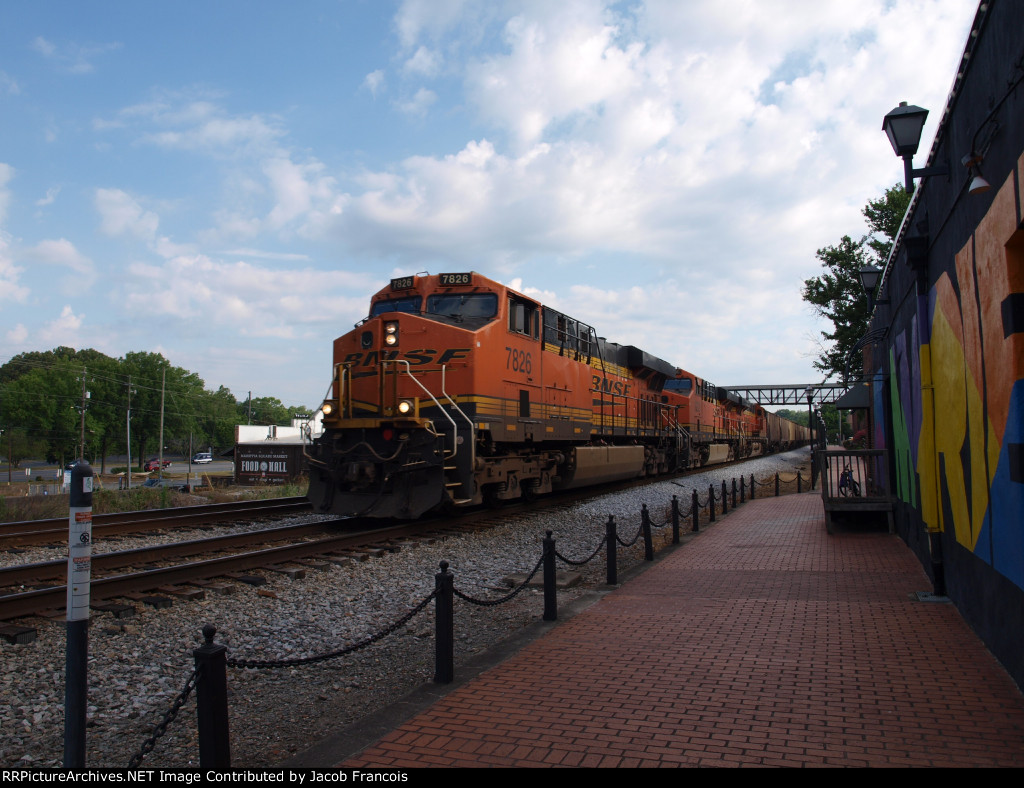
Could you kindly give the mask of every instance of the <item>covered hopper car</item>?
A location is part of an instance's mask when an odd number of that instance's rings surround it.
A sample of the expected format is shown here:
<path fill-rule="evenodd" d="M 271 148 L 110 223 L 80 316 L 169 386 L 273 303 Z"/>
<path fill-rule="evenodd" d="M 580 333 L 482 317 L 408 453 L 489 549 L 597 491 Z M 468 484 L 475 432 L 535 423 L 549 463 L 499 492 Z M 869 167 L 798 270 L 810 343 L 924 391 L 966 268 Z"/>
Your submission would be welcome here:
<path fill-rule="evenodd" d="M 310 500 L 319 510 L 345 515 L 412 518 L 439 507 L 493 503 L 617 480 L 661 474 L 808 443 L 808 431 L 636 347 L 607 342 L 592 327 L 475 272 L 399 277 L 371 298 L 369 316 L 333 343 L 333 386 L 323 408 L 323 435 L 309 448 Z"/>

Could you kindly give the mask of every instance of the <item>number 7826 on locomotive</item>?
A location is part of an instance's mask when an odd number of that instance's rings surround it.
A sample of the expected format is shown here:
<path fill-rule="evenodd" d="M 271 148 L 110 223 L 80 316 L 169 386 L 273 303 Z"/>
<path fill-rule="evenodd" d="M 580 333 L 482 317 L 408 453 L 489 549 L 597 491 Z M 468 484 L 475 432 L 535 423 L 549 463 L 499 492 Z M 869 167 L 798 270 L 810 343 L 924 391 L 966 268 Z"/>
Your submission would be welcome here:
<path fill-rule="evenodd" d="M 310 447 L 310 500 L 318 509 L 344 515 L 411 518 L 446 505 L 464 506 L 537 496 L 548 492 L 676 471 L 685 468 L 795 446 L 807 440 L 806 431 L 633 346 L 622 346 L 598 337 L 593 328 L 475 272 L 399 277 L 372 297 L 369 316 L 334 342 L 332 391 L 322 407 L 324 432 Z"/>

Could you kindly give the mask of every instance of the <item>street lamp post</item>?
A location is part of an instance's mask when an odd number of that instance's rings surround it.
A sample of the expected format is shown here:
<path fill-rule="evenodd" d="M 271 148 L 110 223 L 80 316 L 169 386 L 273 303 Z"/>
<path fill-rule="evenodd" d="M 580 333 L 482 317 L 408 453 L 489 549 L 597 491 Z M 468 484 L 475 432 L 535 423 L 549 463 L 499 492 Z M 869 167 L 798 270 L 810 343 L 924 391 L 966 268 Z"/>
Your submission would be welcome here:
<path fill-rule="evenodd" d="M 912 160 L 918 149 L 924 124 L 928 115 L 928 110 L 913 105 L 909 105 L 904 101 L 886 115 L 883 120 L 883 128 L 896 155 L 903 159 L 905 171 L 905 188 L 908 194 L 912 194 L 914 190 L 914 179 L 928 177 L 935 175 L 950 175 L 950 168 L 947 162 L 918 169 L 913 168 Z"/>

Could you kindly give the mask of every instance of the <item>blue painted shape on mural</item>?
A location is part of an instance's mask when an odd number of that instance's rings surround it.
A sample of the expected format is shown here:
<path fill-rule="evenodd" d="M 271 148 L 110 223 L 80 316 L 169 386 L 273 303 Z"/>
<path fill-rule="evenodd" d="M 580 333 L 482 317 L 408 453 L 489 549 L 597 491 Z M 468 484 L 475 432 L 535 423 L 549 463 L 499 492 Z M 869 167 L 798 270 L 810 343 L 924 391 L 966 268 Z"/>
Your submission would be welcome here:
<path fill-rule="evenodd" d="M 1024 378 L 1014 384 L 1011 394 L 1008 418 L 1002 439 L 1000 454 L 990 493 L 989 507 L 982 530 L 976 543 L 974 555 L 985 560 L 992 555 L 992 567 L 1020 588 L 1024 588 L 1024 483 L 1016 482 L 1010 478 L 1010 445 L 1024 442 Z"/>

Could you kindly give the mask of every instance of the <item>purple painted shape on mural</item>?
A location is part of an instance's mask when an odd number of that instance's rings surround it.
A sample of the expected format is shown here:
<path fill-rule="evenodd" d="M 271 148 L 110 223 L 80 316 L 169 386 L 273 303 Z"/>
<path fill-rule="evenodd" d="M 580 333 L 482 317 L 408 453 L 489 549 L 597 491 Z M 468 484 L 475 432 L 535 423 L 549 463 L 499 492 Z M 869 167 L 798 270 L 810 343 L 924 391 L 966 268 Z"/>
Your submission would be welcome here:
<path fill-rule="evenodd" d="M 875 373 L 872 387 L 873 391 L 873 411 L 874 417 L 873 448 L 882 449 L 887 448 L 886 435 L 887 425 L 885 419 L 884 395 L 886 390 L 884 383 L 884 369 L 877 369 Z"/>

